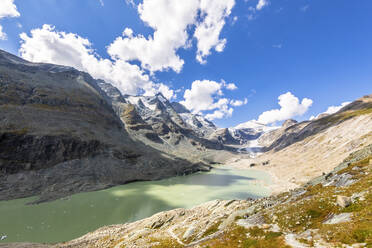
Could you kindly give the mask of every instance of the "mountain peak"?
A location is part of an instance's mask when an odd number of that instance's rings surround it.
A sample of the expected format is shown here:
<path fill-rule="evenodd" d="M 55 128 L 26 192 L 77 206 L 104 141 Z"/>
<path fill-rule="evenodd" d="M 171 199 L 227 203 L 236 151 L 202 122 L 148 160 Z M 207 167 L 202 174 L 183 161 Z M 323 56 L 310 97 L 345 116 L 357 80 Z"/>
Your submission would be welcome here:
<path fill-rule="evenodd" d="M 168 99 L 160 92 L 159 92 L 155 94 L 155 97 L 161 101 L 164 102 L 168 102 Z"/>
<path fill-rule="evenodd" d="M 285 129 L 298 123 L 297 121 L 292 119 L 289 119 L 287 120 L 283 123 L 282 128 L 283 128 Z"/>

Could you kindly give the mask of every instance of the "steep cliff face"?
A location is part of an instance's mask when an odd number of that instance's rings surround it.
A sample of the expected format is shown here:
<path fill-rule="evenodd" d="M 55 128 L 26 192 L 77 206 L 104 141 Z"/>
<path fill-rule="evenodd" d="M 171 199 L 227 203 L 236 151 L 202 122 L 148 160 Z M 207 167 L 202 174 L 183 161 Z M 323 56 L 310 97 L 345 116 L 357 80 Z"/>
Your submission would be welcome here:
<path fill-rule="evenodd" d="M 120 117 L 125 102 L 120 93 L 113 87 L 102 90 L 99 85 L 103 81 L 95 80 L 89 75 L 69 67 L 46 64 L 37 64 L 28 62 L 5 52 L 0 51 L 0 200 L 41 194 L 43 200 L 51 199 L 76 192 L 100 189 L 110 186 L 138 180 L 151 180 L 199 170 L 199 166 L 171 156 L 164 156 L 158 151 L 130 138 Z M 133 118 L 141 118 L 130 113 L 130 109 L 126 108 L 127 114 Z M 113 99 L 122 102 L 117 105 L 113 104 Z"/>

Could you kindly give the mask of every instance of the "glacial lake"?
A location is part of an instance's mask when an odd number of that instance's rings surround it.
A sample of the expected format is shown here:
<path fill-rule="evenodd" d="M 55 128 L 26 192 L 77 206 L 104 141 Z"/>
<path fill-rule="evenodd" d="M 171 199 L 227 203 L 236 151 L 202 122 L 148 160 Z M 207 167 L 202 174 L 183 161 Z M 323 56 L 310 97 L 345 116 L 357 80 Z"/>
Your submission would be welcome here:
<path fill-rule="evenodd" d="M 76 194 L 65 199 L 34 205 L 26 205 L 26 203 L 33 201 L 35 197 L 0 202 L 0 237 L 6 235 L 6 239 L 0 241 L 0 243 L 21 242 L 54 243 L 74 239 L 105 225 L 118 224 L 135 221 L 152 215 L 161 211 L 177 208 L 189 208 L 205 202 L 217 199 L 235 199 L 258 198 L 268 196 L 271 191 L 266 187 L 271 181 L 270 176 L 264 172 L 252 170 L 240 170 L 218 167 L 209 172 L 148 182 L 137 182 L 100 191 Z"/>

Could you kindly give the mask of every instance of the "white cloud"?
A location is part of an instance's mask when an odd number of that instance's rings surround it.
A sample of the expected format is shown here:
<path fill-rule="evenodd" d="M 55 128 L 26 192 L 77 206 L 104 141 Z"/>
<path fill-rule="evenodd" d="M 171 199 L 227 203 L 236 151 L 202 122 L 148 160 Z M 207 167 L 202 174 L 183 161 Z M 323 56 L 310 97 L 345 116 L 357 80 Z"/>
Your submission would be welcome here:
<path fill-rule="evenodd" d="M 163 92 L 168 98 L 172 98 L 173 91 L 163 84 L 158 84 L 151 81 L 149 77 L 137 65 L 133 65 L 123 60 L 117 60 L 113 61 L 108 59 L 103 59 L 96 55 L 89 40 L 72 33 L 59 32 L 49 25 L 45 25 L 40 29 L 33 29 L 29 37 L 25 32 L 20 35 L 22 42 L 19 52 L 23 58 L 33 62 L 38 62 L 53 63 L 73 67 L 79 70 L 86 71 L 95 78 L 99 78 L 111 83 L 120 90 L 123 94 L 139 94 L 141 93 L 149 95 L 158 92 Z"/>
<path fill-rule="evenodd" d="M 197 80 L 192 83 L 191 89 L 187 89 L 184 94 L 184 100 L 180 102 L 183 105 L 194 113 L 203 114 L 203 112 L 208 112 L 205 116 L 208 120 L 219 119 L 232 116 L 232 114 L 234 109 L 230 106 L 241 106 L 247 102 L 247 98 L 243 101 L 235 100 L 231 100 L 223 97 L 223 90 L 234 85 L 226 83 L 223 79 L 220 83 L 218 82 L 207 80 Z"/>
<path fill-rule="evenodd" d="M 193 36 L 197 41 L 197 58 L 199 62 L 205 63 L 205 57 L 210 55 L 211 48 L 218 52 L 223 51 L 226 43 L 226 39 L 220 39 L 219 36 L 222 29 L 225 24 L 225 18 L 229 16 L 232 8 L 235 4 L 235 0 L 194 0 L 180 1 L 158 0 L 143 0 L 143 3 L 139 4 L 137 8 L 142 21 L 154 30 L 154 34 L 147 37 L 140 34 L 133 36 L 133 32 L 130 33 L 124 32 L 122 37 L 119 37 L 109 46 L 108 51 L 111 56 L 115 58 L 127 61 L 140 61 L 141 67 L 147 69 L 152 72 L 171 69 L 179 73 L 184 65 L 184 60 L 179 57 L 177 53 L 178 49 L 182 48 L 187 49 L 192 44 L 191 39 Z M 190 33 L 190 27 L 195 27 L 195 32 L 192 37 Z"/>
<path fill-rule="evenodd" d="M 206 114 L 205 117 L 206 118 L 209 120 L 220 119 L 232 116 L 234 109 L 229 106 L 229 100 L 226 98 L 222 98 L 212 105 L 212 108 L 216 110 L 213 111 L 213 113 Z"/>
<path fill-rule="evenodd" d="M 248 103 L 248 99 L 246 98 L 243 100 L 231 100 L 230 103 L 232 106 L 240 106 L 244 105 Z"/>
<path fill-rule="evenodd" d="M 229 90 L 235 90 L 239 88 L 233 83 L 227 83 L 223 80 L 222 79 L 222 83 L 225 88 Z"/>
<path fill-rule="evenodd" d="M 199 62 L 203 64 L 207 62 L 205 59 L 211 52 L 211 48 L 218 52 L 222 52 L 224 50 L 227 40 L 219 38 L 221 31 L 225 24 L 225 18 L 231 14 L 231 11 L 235 4 L 235 0 L 200 0 L 200 16 L 204 16 L 204 20 L 198 23 L 195 30 L 194 36 L 197 40 L 197 55 L 196 57 Z"/>
<path fill-rule="evenodd" d="M 283 46 L 282 44 L 275 44 L 277 45 L 272 45 L 273 48 L 281 49 Z"/>
<path fill-rule="evenodd" d="M 234 16 L 231 23 L 233 26 L 238 20 L 238 16 Z"/>
<path fill-rule="evenodd" d="M 133 36 L 133 30 L 129 28 L 125 28 L 125 30 L 123 32 L 123 36 L 128 36 L 126 37 L 132 38 Z"/>
<path fill-rule="evenodd" d="M 149 84 L 150 87 L 145 91 L 143 95 L 148 96 L 152 96 L 160 92 L 165 97 L 170 100 L 176 98 L 177 96 L 175 93 L 175 91 L 171 89 L 167 86 L 161 83 L 159 84 L 151 83 L 153 84 Z"/>
<path fill-rule="evenodd" d="M 7 35 L 3 32 L 3 28 L 0 24 L 0 40 L 6 40 L 7 39 Z"/>
<path fill-rule="evenodd" d="M 342 102 L 344 103 L 340 103 L 342 104 L 338 106 L 332 106 L 328 107 L 326 111 L 317 115 L 318 116 L 311 116 L 310 119 L 311 120 L 319 118 L 320 115 L 326 114 L 328 115 L 333 114 L 337 112 L 343 108 L 344 107 L 351 103 L 352 102 Z"/>
<path fill-rule="evenodd" d="M 256 9 L 259 10 L 263 9 L 265 6 L 269 5 L 269 1 L 267 0 L 259 0 L 256 6 Z"/>
<path fill-rule="evenodd" d="M 176 53 L 178 49 L 186 45 L 188 38 L 187 27 L 191 24 L 195 22 L 195 15 L 198 9 L 198 0 L 179 1 L 159 0 L 144 0 L 143 3 L 138 5 L 138 10 L 141 20 L 154 30 L 154 35 L 147 37 L 141 35 L 131 36 L 124 32 L 124 37 L 118 37 L 108 48 L 108 53 L 113 57 L 127 61 L 139 60 L 142 67 L 152 71 L 160 71 L 168 69 L 172 69 L 178 73 L 182 69 L 184 62 Z"/>
<path fill-rule="evenodd" d="M 195 0 L 181 1 L 159 0 L 143 0 L 137 7 L 133 0 L 126 0 L 127 3 L 137 8 L 141 20 L 155 32 L 147 37 L 137 33 L 127 26 L 121 36 L 116 38 L 106 49 L 111 59 L 104 59 L 95 53 L 89 40 L 72 33 L 59 32 L 49 25 L 45 25 L 41 28 L 32 30 L 30 36 L 24 33 L 20 35 L 22 42 L 19 54 L 24 58 L 34 62 L 47 62 L 71 66 L 89 73 L 94 77 L 102 79 L 111 83 L 123 93 L 128 94 L 153 94 L 160 91 L 169 98 L 175 97 L 175 92 L 165 85 L 160 83 L 154 83 L 150 77 L 155 71 L 173 70 L 180 73 L 185 62 L 177 53 L 180 48 L 186 49 L 192 46 L 192 40 L 196 38 L 197 50 L 196 58 L 201 63 L 205 63 L 212 50 L 222 52 L 227 42 L 225 38 L 220 38 L 220 34 L 225 24 L 225 20 L 231 13 L 236 0 Z M 224 85 L 220 82 L 220 87 L 230 90 L 238 89 L 234 83 Z M 228 107 L 226 111 L 222 105 L 218 109 L 225 112 L 231 112 Z"/>
<path fill-rule="evenodd" d="M 136 6 L 134 0 L 125 0 L 126 4 L 131 5 L 129 6 L 135 7 Z"/>
<path fill-rule="evenodd" d="M 337 106 L 332 106 L 328 107 L 328 109 L 323 113 L 328 114 L 332 114 L 337 112 L 347 105 L 351 103 L 352 102 L 343 102 L 341 105 Z"/>
<path fill-rule="evenodd" d="M 192 83 L 191 89 L 187 89 L 184 94 L 184 98 L 185 100 L 181 102 L 184 106 L 195 113 L 199 113 L 206 110 L 212 110 L 215 102 L 214 95 L 222 95 L 221 87 L 222 89 L 222 84 L 214 81 L 205 80 L 201 81 L 197 80 Z"/>
<path fill-rule="evenodd" d="M 227 117 L 231 117 L 233 113 L 233 108 L 229 108 L 224 106 L 221 110 L 215 110 L 213 113 L 205 115 L 205 118 L 212 121 L 212 120 L 225 118 Z"/>
<path fill-rule="evenodd" d="M 9 17 L 19 17 L 20 15 L 20 14 L 17 10 L 17 8 L 15 4 L 14 5 L 14 0 L 1 0 L 0 5 L 0 18 Z"/>
<path fill-rule="evenodd" d="M 299 99 L 290 92 L 286 92 L 288 93 L 283 94 L 278 97 L 279 102 L 278 103 L 281 108 L 263 112 L 258 118 L 258 122 L 265 124 L 269 124 L 274 123 L 278 121 L 283 121 L 292 118 L 296 116 L 300 116 L 307 112 L 307 111 L 313 102 L 311 99 L 305 98 L 300 102 Z"/>
<path fill-rule="evenodd" d="M 17 8 L 15 4 L 14 5 L 14 0 L 1 0 L 0 3 L 0 20 L 4 18 L 20 17 L 20 13 L 17 10 Z M 0 40 L 5 40 L 7 37 L 5 33 L 3 32 L 3 28 L 0 24 Z"/>

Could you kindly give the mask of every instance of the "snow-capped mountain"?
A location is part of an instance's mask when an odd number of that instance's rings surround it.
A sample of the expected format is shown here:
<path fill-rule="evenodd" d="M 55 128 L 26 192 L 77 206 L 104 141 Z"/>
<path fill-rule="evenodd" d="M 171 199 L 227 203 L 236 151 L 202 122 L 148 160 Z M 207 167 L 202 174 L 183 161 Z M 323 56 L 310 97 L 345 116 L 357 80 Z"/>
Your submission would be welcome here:
<path fill-rule="evenodd" d="M 214 123 L 208 120 L 201 115 L 192 113 L 185 107 L 181 104 L 177 102 L 172 102 L 171 104 L 175 110 L 179 115 L 187 126 L 203 137 L 207 137 L 208 136 L 216 130 L 217 128 Z"/>
<path fill-rule="evenodd" d="M 260 136 L 271 131 L 278 129 L 280 127 L 274 126 L 268 126 L 264 124 L 258 122 L 254 120 L 250 120 L 252 121 L 245 122 L 238 125 L 234 127 L 231 127 L 228 129 L 230 134 L 236 141 L 236 143 L 241 144 L 241 145 L 249 143 L 250 141 L 258 139 Z"/>
<path fill-rule="evenodd" d="M 141 96 L 121 95 L 119 91 L 111 85 L 102 81 L 99 85 L 111 99 L 116 110 L 121 117 L 127 128 L 133 135 L 138 136 L 141 132 L 146 138 L 156 142 L 164 142 L 172 145 L 176 145 L 185 140 L 206 144 L 213 147 L 221 147 L 221 145 L 245 145 L 254 140 L 271 131 L 280 128 L 265 125 L 256 121 L 249 121 L 230 128 L 219 128 L 212 122 L 205 118 L 201 115 L 193 113 L 180 103 L 176 102 L 171 102 L 160 93 L 153 96 Z"/>
<path fill-rule="evenodd" d="M 172 121 L 181 128 L 190 129 L 202 137 L 205 137 L 218 128 L 210 121 L 203 117 L 203 116 L 191 113 L 188 109 L 181 104 L 177 102 L 170 102 L 159 92 L 156 96 L 124 96 L 126 101 L 134 105 L 143 119 L 146 121 L 155 121 L 156 119 L 159 121 Z"/>
<path fill-rule="evenodd" d="M 248 129 L 253 130 L 257 132 L 268 132 L 280 128 L 277 126 L 269 126 L 261 123 L 255 120 L 252 120 L 245 122 L 238 125 L 231 129 L 239 130 L 237 129 Z"/>

